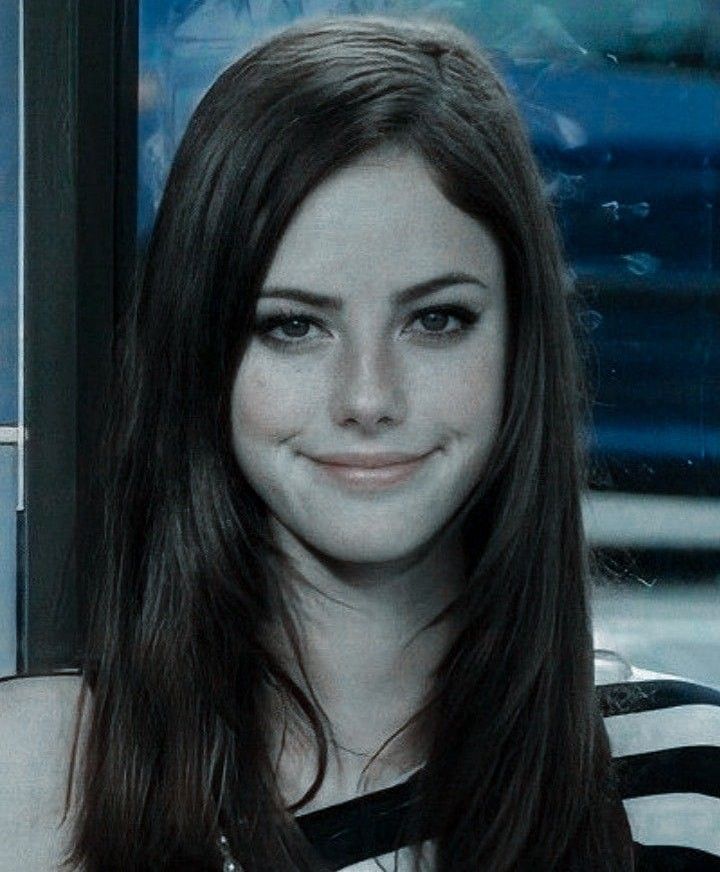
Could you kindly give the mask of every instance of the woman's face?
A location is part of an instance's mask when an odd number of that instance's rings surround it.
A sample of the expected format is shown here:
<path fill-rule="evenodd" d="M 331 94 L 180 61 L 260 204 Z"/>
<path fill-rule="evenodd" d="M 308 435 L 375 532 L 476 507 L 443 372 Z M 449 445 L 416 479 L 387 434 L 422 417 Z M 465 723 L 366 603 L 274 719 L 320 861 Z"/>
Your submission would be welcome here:
<path fill-rule="evenodd" d="M 288 227 L 273 260 L 256 309 L 256 331 L 235 376 L 231 408 L 234 451 L 242 472 L 269 508 L 273 520 L 296 539 L 336 560 L 366 563 L 406 559 L 429 542 L 461 506 L 481 475 L 501 420 L 508 327 L 504 270 L 501 249 L 490 231 L 443 198 L 420 159 L 409 152 L 376 151 L 333 175 L 310 194 Z M 312 458 L 342 452 L 364 453 L 399 452 L 424 456 L 401 481 L 369 482 L 335 474 Z M 432 282 L 431 291 L 408 300 L 410 289 Z M 299 293 L 318 299 L 298 301 Z"/>

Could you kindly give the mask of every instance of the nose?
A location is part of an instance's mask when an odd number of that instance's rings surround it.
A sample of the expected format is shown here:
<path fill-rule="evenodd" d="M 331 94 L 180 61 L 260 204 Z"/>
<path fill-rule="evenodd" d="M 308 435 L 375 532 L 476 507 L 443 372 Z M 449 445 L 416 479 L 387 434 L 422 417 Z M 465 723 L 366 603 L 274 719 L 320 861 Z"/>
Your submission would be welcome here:
<path fill-rule="evenodd" d="M 392 349 L 385 343 L 367 337 L 349 345 L 344 350 L 335 370 L 335 382 L 333 394 L 333 417 L 340 426 L 356 425 L 365 431 L 371 432 L 382 424 L 399 423 L 406 416 L 406 392 L 404 383 L 404 375 Z"/>

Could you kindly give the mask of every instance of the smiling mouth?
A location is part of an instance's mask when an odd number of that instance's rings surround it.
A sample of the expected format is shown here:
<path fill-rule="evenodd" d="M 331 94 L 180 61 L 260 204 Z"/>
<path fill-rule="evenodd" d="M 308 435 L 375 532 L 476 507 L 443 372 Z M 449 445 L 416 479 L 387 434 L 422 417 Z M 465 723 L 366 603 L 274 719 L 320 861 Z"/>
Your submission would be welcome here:
<path fill-rule="evenodd" d="M 351 452 L 313 455 L 309 455 L 314 461 L 337 466 L 367 468 L 378 468 L 409 463 L 421 459 L 431 453 L 432 450 L 414 453 L 402 452 L 377 452 L 373 453 Z"/>
<path fill-rule="evenodd" d="M 434 450 L 423 455 L 401 462 L 396 461 L 379 466 L 363 466 L 320 461 L 315 458 L 309 458 L 324 476 L 348 486 L 364 489 L 384 489 L 409 480 L 414 474 L 434 452 Z"/>

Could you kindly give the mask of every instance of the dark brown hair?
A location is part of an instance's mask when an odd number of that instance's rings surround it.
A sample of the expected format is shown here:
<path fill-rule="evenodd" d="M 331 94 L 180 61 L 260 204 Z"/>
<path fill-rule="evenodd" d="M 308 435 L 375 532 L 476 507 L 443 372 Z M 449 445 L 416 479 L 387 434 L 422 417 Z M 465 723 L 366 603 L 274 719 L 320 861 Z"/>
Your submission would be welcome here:
<path fill-rule="evenodd" d="M 594 691 L 592 638 L 588 610 L 591 564 L 582 526 L 580 495 L 588 477 L 581 431 L 588 404 L 573 317 L 573 293 L 553 212 L 518 112 L 487 57 L 469 37 L 450 25 L 382 17 L 344 16 L 299 23 L 264 40 L 223 72 L 198 105 L 178 149 L 118 343 L 113 408 L 105 443 L 105 538 L 98 552 L 98 585 L 84 661 L 82 705 L 91 697 L 70 866 L 91 871 L 222 868 L 215 841 L 220 826 L 247 872 L 322 869 L 278 795 L 264 738 L 263 687 L 277 687 L 309 722 L 317 737 L 320 764 L 311 799 L 323 779 L 327 741 L 316 705 L 286 674 L 259 630 L 275 614 L 293 629 L 282 598 L 283 562 L 271 538 L 266 508 L 245 480 L 232 453 L 229 406 L 231 384 L 252 332 L 256 299 L 283 232 L 303 200 L 321 181 L 368 150 L 391 142 L 421 156 L 447 200 L 492 228 L 505 258 L 511 333 L 503 421 L 485 473 L 462 511 L 469 572 L 457 608 L 464 625 L 434 676 L 432 745 L 419 782 L 421 802 L 414 825 L 437 833 L 437 872 L 525 870 L 631 870 L 631 836 L 613 782 L 609 743 Z"/>

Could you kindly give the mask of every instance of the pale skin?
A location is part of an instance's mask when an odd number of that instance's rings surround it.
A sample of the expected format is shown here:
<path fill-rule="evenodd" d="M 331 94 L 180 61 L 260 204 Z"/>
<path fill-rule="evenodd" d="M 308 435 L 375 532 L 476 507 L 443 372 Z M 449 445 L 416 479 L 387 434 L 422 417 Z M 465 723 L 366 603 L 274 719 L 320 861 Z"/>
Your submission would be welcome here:
<path fill-rule="evenodd" d="M 451 522 L 478 481 L 501 422 L 508 328 L 504 264 L 499 244 L 486 226 L 452 205 L 436 187 L 423 162 L 411 153 L 388 148 L 368 154 L 330 177 L 309 195 L 288 227 L 273 258 L 256 311 L 257 323 L 286 309 L 296 318 L 255 334 L 237 372 L 232 395 L 233 448 L 241 470 L 268 507 L 275 536 L 294 565 L 317 589 L 317 593 L 288 580 L 297 599 L 304 658 L 313 689 L 330 721 L 336 742 L 321 791 L 303 813 L 391 784 L 423 762 L 422 729 L 393 742 L 377 763 L 363 776 L 368 757 L 421 706 L 431 688 L 430 674 L 457 632 L 454 619 L 416 636 L 416 632 L 455 597 L 463 582 L 465 567 L 458 525 Z M 381 492 L 359 492 L 321 474 L 309 455 L 338 451 L 430 453 L 410 479 Z M 299 732 L 292 737 L 277 762 L 278 784 L 287 805 L 299 798 L 312 782 L 316 760 Z M 413 301 L 397 304 L 395 294 L 420 282 L 452 274 L 456 279 Z M 338 300 L 336 310 L 268 294 L 291 287 Z M 463 331 L 463 318 L 433 308 L 459 305 L 469 320 Z M 280 727 L 270 742 L 279 754 Z"/>

